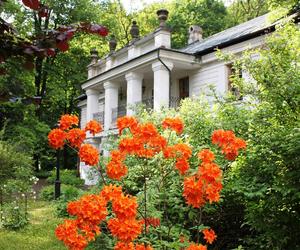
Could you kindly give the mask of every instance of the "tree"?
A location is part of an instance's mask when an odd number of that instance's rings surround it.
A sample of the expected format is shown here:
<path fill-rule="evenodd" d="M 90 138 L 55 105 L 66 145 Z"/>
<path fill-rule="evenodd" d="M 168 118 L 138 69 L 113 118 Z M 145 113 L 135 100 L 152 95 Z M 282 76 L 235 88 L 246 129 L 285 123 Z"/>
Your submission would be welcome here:
<path fill-rule="evenodd" d="M 14 1 L 1 1 L 1 12 L 2 16 L 9 16 L 15 9 L 19 10 L 11 17 L 17 28 L 21 28 L 21 32 L 17 33 L 12 25 L 1 19 L 0 38 L 1 42 L 0 53 L 1 68 L 4 74 L 0 79 L 1 85 L 1 97 L 4 103 L 1 107 L 3 111 L 1 119 L 2 126 L 9 118 L 6 136 L 8 140 L 11 137 L 19 138 L 18 134 L 22 126 L 25 129 L 28 120 L 32 124 L 26 128 L 33 131 L 26 133 L 23 129 L 23 136 L 27 135 L 31 144 L 35 145 L 34 152 L 36 167 L 38 169 L 41 149 L 36 148 L 44 144 L 40 140 L 37 132 L 32 125 L 39 124 L 45 127 L 43 121 L 47 122 L 51 126 L 56 125 L 55 116 L 49 122 L 49 115 L 44 115 L 45 110 L 43 102 L 54 83 L 48 80 L 57 73 L 57 66 L 55 69 L 55 63 L 62 53 L 68 50 L 71 39 L 85 37 L 78 35 L 78 32 L 97 34 L 103 36 L 107 36 L 107 29 L 103 26 L 96 24 L 92 24 L 98 19 L 98 9 L 96 4 L 88 0 L 80 0 L 57 2 L 59 1 L 46 1 L 42 3 L 37 0 L 31 1 L 24 0 L 23 3 L 27 8 Z M 84 50 L 80 50 L 80 55 L 84 57 L 82 61 L 80 73 L 83 77 L 83 71 L 86 65 L 86 54 Z M 30 107 L 24 106 L 35 101 L 39 101 L 35 107 L 35 115 Z M 22 65 L 33 72 L 25 74 L 19 70 Z M 72 100 L 79 91 L 72 94 Z M 49 108 L 49 102 L 45 106 Z M 18 117 L 17 124 L 15 117 Z M 14 83 L 11 87 L 11 82 Z"/>
<path fill-rule="evenodd" d="M 242 89 L 244 94 L 257 100 L 249 108 L 249 115 L 250 119 L 248 127 L 248 152 L 245 158 L 239 159 L 229 179 L 232 189 L 239 193 L 244 201 L 245 211 L 244 224 L 250 226 L 252 233 L 246 241 L 250 249 L 296 249 L 300 247 L 298 226 L 300 222 L 299 217 L 300 172 L 299 157 L 299 144 L 300 90 L 299 86 L 300 76 L 299 57 L 300 39 L 300 32 L 295 24 L 289 22 L 277 25 L 277 31 L 266 39 L 266 50 L 250 52 L 241 59 L 236 61 L 235 66 L 240 69 L 247 70 L 254 80 L 246 82 L 236 77 L 233 82 Z M 259 59 L 253 60 L 252 54 L 259 55 Z"/>

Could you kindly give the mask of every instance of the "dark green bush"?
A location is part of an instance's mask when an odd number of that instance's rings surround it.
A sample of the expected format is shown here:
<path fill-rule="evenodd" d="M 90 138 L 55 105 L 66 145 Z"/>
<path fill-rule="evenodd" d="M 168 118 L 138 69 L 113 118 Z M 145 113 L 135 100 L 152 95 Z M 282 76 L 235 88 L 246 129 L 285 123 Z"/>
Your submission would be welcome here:
<path fill-rule="evenodd" d="M 47 171 L 43 170 L 42 171 L 36 172 L 34 174 L 37 178 L 42 179 L 46 179 L 50 177 L 51 175 L 51 171 Z"/>

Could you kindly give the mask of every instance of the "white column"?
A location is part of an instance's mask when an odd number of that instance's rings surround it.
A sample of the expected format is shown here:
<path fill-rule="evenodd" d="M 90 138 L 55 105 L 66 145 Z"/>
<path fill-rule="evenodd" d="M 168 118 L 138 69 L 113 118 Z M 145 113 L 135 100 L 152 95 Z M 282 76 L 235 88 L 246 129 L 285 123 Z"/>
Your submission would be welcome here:
<path fill-rule="evenodd" d="M 93 119 L 93 114 L 97 112 L 98 112 L 98 104 L 99 92 L 96 90 L 92 89 L 88 89 L 86 90 L 87 100 L 87 107 L 86 122 L 88 122 Z"/>
<path fill-rule="evenodd" d="M 134 110 L 132 108 L 133 106 L 142 101 L 142 86 L 143 76 L 144 75 L 133 72 L 131 72 L 125 75 L 125 76 L 127 83 L 127 115 L 132 115 L 134 114 Z"/>
<path fill-rule="evenodd" d="M 159 110 L 162 106 L 167 107 L 169 107 L 170 84 L 169 79 L 169 72 L 165 66 L 160 62 L 156 62 L 152 64 L 152 69 L 154 73 L 154 110 Z M 169 69 L 172 70 L 173 66 L 173 64 L 169 62 L 164 62 Z"/>
<path fill-rule="evenodd" d="M 117 108 L 118 106 L 118 90 L 119 86 L 117 83 L 111 82 L 107 82 L 103 84 L 105 91 L 105 111 L 104 124 L 104 128 L 105 130 L 109 130 L 111 126 L 112 120 L 112 109 Z"/>

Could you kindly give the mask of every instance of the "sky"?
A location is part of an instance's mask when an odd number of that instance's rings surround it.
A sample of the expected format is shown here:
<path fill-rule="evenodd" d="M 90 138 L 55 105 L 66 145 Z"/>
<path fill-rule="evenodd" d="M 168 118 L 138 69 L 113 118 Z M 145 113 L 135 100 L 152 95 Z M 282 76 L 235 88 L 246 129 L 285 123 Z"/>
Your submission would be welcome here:
<path fill-rule="evenodd" d="M 121 2 L 124 6 L 127 12 L 130 12 L 135 10 L 139 10 L 143 8 L 143 6 L 145 6 L 155 2 L 165 2 L 162 0 L 121 0 Z"/>
<path fill-rule="evenodd" d="M 139 10 L 143 8 L 143 6 L 145 6 L 155 2 L 163 2 L 166 0 L 121 0 L 121 2 L 124 6 L 127 12 L 129 13 L 133 11 Z M 221 0 L 224 2 L 225 6 L 227 6 L 234 0 Z"/>

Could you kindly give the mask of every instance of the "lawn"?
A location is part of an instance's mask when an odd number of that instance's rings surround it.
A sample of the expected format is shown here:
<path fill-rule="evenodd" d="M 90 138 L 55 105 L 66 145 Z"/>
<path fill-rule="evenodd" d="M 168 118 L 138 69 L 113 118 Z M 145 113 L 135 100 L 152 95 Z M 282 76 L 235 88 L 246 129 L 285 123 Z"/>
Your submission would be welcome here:
<path fill-rule="evenodd" d="M 48 202 L 36 201 L 38 202 L 31 203 L 29 212 L 30 216 L 30 224 L 23 229 L 18 231 L 0 230 L 0 250 L 51 250 L 55 250 L 66 249 L 62 243 L 55 238 L 54 231 L 57 224 L 61 222 L 61 220 L 55 217 L 54 208 L 52 204 Z"/>

